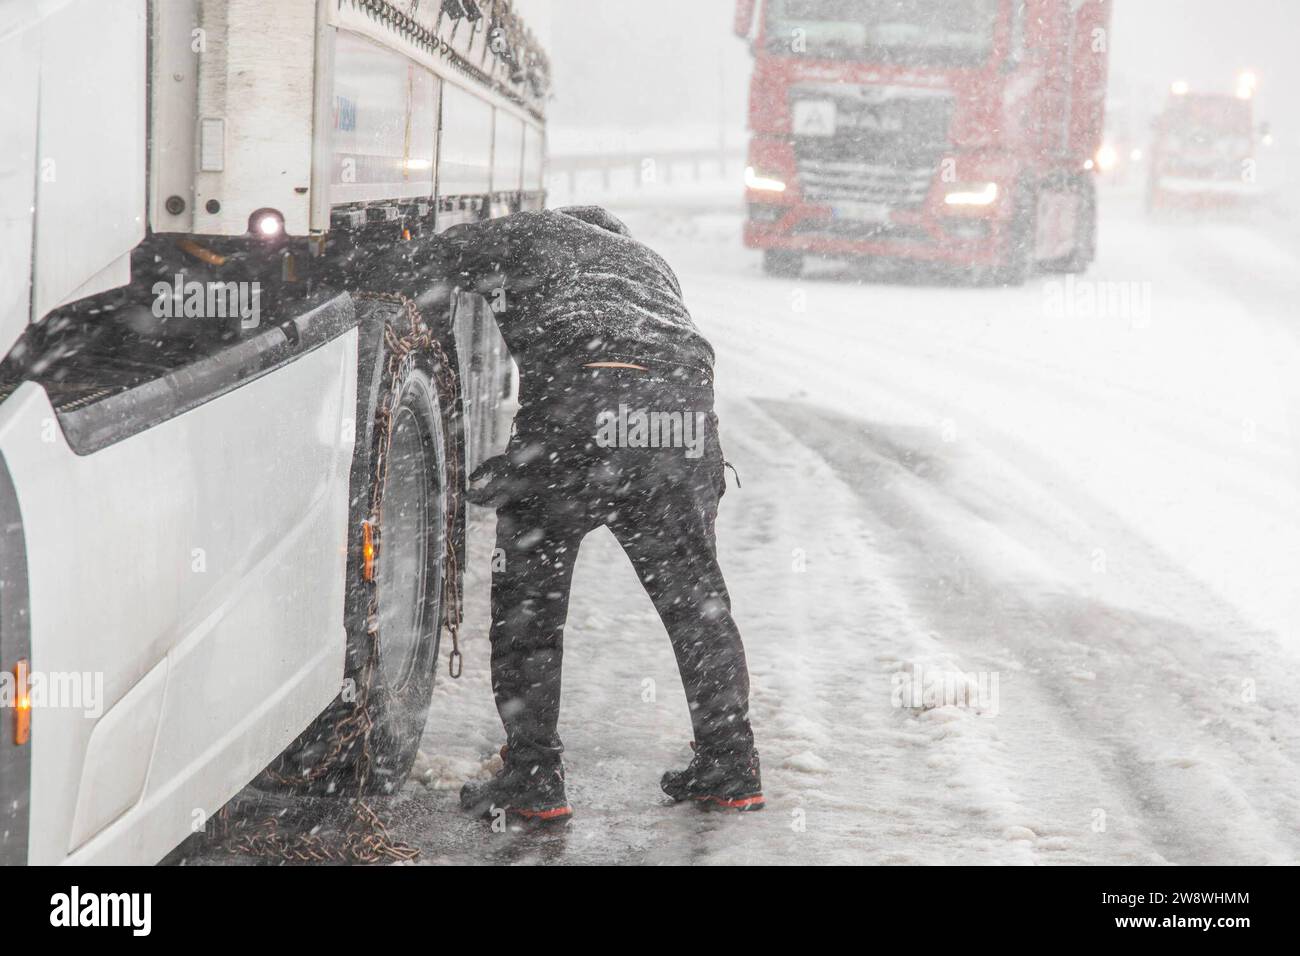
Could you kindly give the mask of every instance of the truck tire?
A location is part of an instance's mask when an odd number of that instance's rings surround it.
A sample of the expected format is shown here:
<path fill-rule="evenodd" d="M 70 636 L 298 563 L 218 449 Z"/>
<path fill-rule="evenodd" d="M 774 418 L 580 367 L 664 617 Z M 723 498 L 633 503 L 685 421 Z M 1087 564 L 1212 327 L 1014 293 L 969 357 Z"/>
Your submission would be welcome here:
<path fill-rule="evenodd" d="M 1096 252 L 1098 207 L 1095 185 L 1091 179 L 1079 177 L 1072 182 L 1071 187 L 1080 196 L 1080 212 L 1077 220 L 1074 249 L 1066 256 L 1041 263 L 1040 268 L 1049 272 L 1083 274 L 1095 260 Z"/>
<path fill-rule="evenodd" d="M 797 251 L 778 249 L 766 249 L 763 254 L 763 272 L 770 276 L 784 278 L 797 278 L 801 276 L 804 268 L 804 255 Z"/>
<path fill-rule="evenodd" d="M 448 607 L 448 577 L 459 574 L 460 505 L 451 491 L 458 486 L 458 446 L 448 442 L 457 424 L 438 382 L 448 352 L 401 351 L 399 329 L 414 307 L 390 301 L 360 302 L 359 309 L 373 313 L 363 319 L 359 344 L 358 417 L 353 469 L 345 609 L 347 643 L 344 686 L 329 707 L 253 782 L 258 788 L 316 795 L 391 793 L 404 783 L 418 751 L 432 695 L 442 629 L 453 608 Z"/>
<path fill-rule="evenodd" d="M 385 473 L 379 500 L 383 504 L 373 523 L 377 549 L 372 566 L 377 621 L 359 649 L 373 659 L 369 688 L 372 728 L 368 755 L 370 788 L 388 792 L 402 785 L 413 763 L 425 725 L 434 683 L 443 619 L 449 536 L 447 532 L 447 450 L 438 395 L 429 375 L 416 367 L 407 373 L 392 412 Z M 353 566 L 364 567 L 365 558 Z"/>
<path fill-rule="evenodd" d="M 1034 270 L 1036 263 L 1034 258 L 1037 223 L 1037 192 L 1027 185 L 1017 188 L 1015 207 L 1010 225 L 1008 242 L 1001 262 L 992 270 L 993 285 L 1016 287 L 1023 286 Z"/>

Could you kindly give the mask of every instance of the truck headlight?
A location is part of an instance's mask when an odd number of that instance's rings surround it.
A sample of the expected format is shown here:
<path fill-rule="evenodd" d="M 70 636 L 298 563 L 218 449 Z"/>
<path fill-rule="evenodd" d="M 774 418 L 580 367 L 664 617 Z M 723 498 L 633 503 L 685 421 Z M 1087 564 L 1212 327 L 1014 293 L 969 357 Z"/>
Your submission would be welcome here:
<path fill-rule="evenodd" d="M 783 193 L 787 189 L 785 182 L 775 178 L 761 175 L 755 171 L 754 167 L 748 166 L 745 170 L 744 178 L 746 187 L 756 191 Z"/>
<path fill-rule="evenodd" d="M 999 189 L 997 184 L 993 182 L 965 184 L 959 186 L 945 195 L 945 204 L 950 206 L 969 207 L 976 207 L 989 206 L 996 202 L 999 194 Z"/>

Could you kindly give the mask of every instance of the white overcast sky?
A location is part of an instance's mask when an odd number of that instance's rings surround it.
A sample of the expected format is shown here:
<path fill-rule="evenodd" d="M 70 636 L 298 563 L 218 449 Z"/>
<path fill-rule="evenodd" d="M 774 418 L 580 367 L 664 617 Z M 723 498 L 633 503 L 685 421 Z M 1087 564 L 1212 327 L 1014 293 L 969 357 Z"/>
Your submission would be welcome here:
<path fill-rule="evenodd" d="M 549 0 L 550 20 L 548 31 L 556 65 L 557 94 L 552 114 L 555 125 L 563 128 L 631 126 L 639 128 L 723 122 L 743 126 L 750 57 L 743 43 L 732 36 L 733 0 Z M 1279 125 L 1297 111 L 1300 88 L 1300 0 L 1115 0 L 1112 75 L 1116 82 L 1156 96 L 1175 78 L 1185 78 L 1199 87 L 1231 90 L 1236 73 L 1244 67 L 1256 70 L 1262 79 L 1261 115 Z"/>

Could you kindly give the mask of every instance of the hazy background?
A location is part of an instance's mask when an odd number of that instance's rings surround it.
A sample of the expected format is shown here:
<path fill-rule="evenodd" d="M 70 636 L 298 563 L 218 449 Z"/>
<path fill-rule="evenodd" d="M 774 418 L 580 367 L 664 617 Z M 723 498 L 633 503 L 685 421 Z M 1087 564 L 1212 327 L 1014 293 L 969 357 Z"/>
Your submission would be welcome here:
<path fill-rule="evenodd" d="M 744 126 L 748 77 L 752 64 L 747 45 L 733 35 L 734 2 L 725 0 L 552 0 L 552 43 L 557 92 L 551 116 L 554 127 L 562 128 L 726 124 L 736 127 Z"/>
<path fill-rule="evenodd" d="M 552 109 L 553 150 L 560 154 L 580 147 L 584 135 L 612 140 L 620 129 L 643 138 L 650 129 L 714 129 L 723 126 L 734 136 L 744 127 L 750 57 L 745 44 L 732 35 L 733 0 L 549 0 L 549 32 L 556 72 L 556 97 Z M 1261 77 L 1259 118 L 1273 121 L 1280 138 L 1295 142 L 1296 95 L 1300 88 L 1300 58 L 1294 48 L 1300 32 L 1300 0 L 1114 0 L 1112 87 L 1116 94 L 1143 101 L 1134 105 L 1153 113 L 1173 79 L 1186 79 L 1198 88 L 1232 91 L 1238 71 L 1249 68 Z"/>

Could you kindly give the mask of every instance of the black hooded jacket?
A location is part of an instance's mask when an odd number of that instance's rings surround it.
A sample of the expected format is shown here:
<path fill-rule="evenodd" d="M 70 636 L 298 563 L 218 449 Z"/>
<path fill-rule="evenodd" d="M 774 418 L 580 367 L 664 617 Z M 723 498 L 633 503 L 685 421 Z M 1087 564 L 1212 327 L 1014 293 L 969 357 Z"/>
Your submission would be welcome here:
<path fill-rule="evenodd" d="M 578 367 L 593 361 L 648 361 L 678 364 L 711 372 L 715 353 L 691 320 L 675 273 L 659 255 L 630 236 L 625 225 L 602 208 L 589 206 L 539 212 L 525 212 L 483 222 L 454 226 L 439 236 L 432 247 L 436 262 L 427 263 L 488 297 L 503 337 L 526 379 L 532 371 L 546 376 L 559 367 Z"/>

